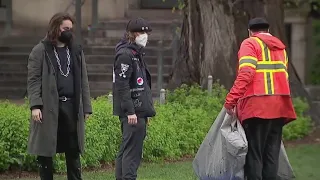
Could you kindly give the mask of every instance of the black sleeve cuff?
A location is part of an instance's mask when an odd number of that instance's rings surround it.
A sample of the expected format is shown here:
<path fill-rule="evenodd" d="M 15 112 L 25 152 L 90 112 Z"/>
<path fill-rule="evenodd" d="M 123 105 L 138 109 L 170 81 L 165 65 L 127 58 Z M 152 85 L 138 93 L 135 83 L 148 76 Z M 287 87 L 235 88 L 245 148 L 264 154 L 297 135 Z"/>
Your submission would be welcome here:
<path fill-rule="evenodd" d="M 40 105 L 37 105 L 33 106 L 29 109 L 31 110 L 38 109 L 42 109 L 42 106 Z"/>

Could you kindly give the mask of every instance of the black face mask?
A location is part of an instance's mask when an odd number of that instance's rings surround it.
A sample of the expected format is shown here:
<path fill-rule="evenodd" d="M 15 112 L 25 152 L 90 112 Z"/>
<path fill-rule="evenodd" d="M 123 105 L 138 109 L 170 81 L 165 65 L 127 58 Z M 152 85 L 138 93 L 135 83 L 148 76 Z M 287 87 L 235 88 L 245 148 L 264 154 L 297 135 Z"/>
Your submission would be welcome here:
<path fill-rule="evenodd" d="M 60 42 L 68 44 L 69 43 L 70 43 L 73 37 L 73 35 L 71 31 L 67 30 L 66 30 L 62 32 L 61 33 L 61 34 L 58 39 Z"/>

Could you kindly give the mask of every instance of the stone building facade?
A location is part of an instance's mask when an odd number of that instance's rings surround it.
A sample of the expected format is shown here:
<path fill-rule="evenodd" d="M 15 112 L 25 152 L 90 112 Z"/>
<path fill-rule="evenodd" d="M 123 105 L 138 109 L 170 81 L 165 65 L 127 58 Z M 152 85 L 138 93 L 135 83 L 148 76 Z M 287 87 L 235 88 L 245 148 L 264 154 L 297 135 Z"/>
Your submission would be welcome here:
<path fill-rule="evenodd" d="M 66 11 L 72 14 L 75 14 L 75 0 L 12 0 L 12 19 L 14 27 L 33 28 L 46 28 L 48 21 L 53 14 L 60 11 Z M 307 69 L 309 63 L 307 55 L 307 35 L 306 31 L 307 27 L 307 11 L 301 10 L 286 10 L 285 17 L 285 22 L 289 27 L 290 35 L 289 39 L 291 52 L 291 59 L 295 66 L 302 81 L 305 82 Z M 129 13 L 134 13 L 139 10 L 137 14 L 146 12 L 157 9 L 167 8 L 177 3 L 177 0 L 167 0 L 164 2 L 161 0 L 98 0 L 98 14 L 99 20 L 109 20 L 126 19 Z M 82 0 L 83 3 L 82 8 L 82 28 L 85 28 L 92 23 L 92 0 Z M 0 0 L 0 21 L 5 22 L 6 20 L 5 14 L 6 9 L 3 5 L 4 0 Z M 161 18 L 161 14 L 157 14 L 160 16 L 154 16 Z"/>

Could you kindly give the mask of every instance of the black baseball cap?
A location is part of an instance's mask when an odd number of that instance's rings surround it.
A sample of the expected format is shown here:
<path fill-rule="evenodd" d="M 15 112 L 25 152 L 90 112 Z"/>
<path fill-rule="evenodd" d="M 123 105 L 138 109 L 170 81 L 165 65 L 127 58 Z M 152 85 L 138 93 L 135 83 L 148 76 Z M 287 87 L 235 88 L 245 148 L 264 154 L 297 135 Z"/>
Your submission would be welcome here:
<path fill-rule="evenodd" d="M 252 30 L 253 29 L 267 29 L 269 28 L 269 24 L 267 20 L 263 18 L 257 17 L 258 18 L 254 18 L 250 20 L 249 19 L 248 28 L 248 29 Z"/>
<path fill-rule="evenodd" d="M 133 32 L 151 32 L 152 30 L 149 24 L 145 19 L 141 18 L 137 18 L 137 19 L 130 20 L 127 24 L 126 31 Z"/>

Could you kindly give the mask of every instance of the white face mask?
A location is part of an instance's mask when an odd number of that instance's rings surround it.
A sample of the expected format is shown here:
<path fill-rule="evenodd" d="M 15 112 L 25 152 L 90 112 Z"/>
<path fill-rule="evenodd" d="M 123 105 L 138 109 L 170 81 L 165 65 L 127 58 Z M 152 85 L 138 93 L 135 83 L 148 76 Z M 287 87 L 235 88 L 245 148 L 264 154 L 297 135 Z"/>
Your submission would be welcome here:
<path fill-rule="evenodd" d="M 137 45 L 144 47 L 146 46 L 148 39 L 148 34 L 146 33 L 142 34 L 140 34 L 140 35 L 136 37 L 135 41 Z"/>

